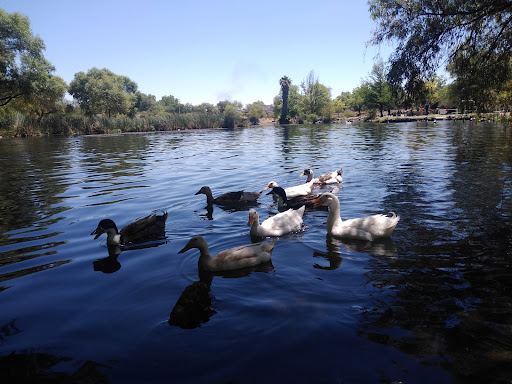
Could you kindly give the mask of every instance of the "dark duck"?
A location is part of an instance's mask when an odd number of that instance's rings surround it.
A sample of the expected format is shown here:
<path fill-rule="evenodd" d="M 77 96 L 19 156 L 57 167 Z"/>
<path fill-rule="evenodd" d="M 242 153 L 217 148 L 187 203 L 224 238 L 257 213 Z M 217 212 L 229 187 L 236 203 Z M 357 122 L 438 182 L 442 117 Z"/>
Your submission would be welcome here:
<path fill-rule="evenodd" d="M 261 192 L 245 192 L 242 190 L 234 192 L 228 192 L 214 198 L 211 190 L 209 186 L 204 186 L 194 195 L 205 194 L 207 199 L 207 205 L 210 206 L 213 204 L 229 207 L 238 206 L 254 205 L 257 204 L 257 200 L 261 194 Z"/>
<path fill-rule="evenodd" d="M 279 210 L 285 210 L 290 208 L 297 209 L 304 205 L 309 209 L 322 210 L 327 210 L 326 207 L 317 205 L 312 201 L 320 197 L 320 194 L 309 194 L 302 196 L 298 196 L 288 199 L 285 190 L 281 187 L 275 187 L 267 194 L 273 194 L 273 195 L 277 201 Z"/>
<path fill-rule="evenodd" d="M 153 214 L 139 219 L 131 223 L 124 227 L 119 231 L 115 223 L 110 219 L 104 219 L 100 221 L 96 229 L 90 234 L 95 236 L 95 240 L 104 233 L 107 233 L 107 246 L 113 246 L 144 242 L 150 240 L 161 237 L 165 235 L 165 224 L 168 214 L 166 213 L 161 215 Z"/>

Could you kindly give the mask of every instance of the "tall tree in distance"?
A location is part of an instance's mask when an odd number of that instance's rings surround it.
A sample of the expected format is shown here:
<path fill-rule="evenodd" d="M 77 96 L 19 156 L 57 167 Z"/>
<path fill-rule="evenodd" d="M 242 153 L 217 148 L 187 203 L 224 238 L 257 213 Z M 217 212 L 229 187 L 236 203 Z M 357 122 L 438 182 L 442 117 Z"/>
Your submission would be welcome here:
<path fill-rule="evenodd" d="M 135 107 L 137 100 L 136 94 L 137 90 L 137 84 L 125 76 L 120 76 L 103 67 L 103 69 L 92 68 L 87 73 L 81 72 L 76 73 L 74 78 L 69 85 L 69 92 L 80 105 L 87 115 L 102 113 L 109 117 L 119 114 L 129 114 Z"/>
<path fill-rule="evenodd" d="M 289 122 L 288 119 L 288 101 L 289 89 L 291 85 L 292 81 L 291 80 L 288 76 L 283 76 L 280 80 L 281 91 L 282 95 L 282 99 L 283 103 L 282 108 L 280 122 L 281 124 L 285 124 Z"/>
<path fill-rule="evenodd" d="M 457 76 L 470 73 L 473 78 L 492 78 L 486 84 L 502 83 L 509 77 L 512 54 L 512 2 L 508 0 L 476 0 L 472 1 L 462 0 L 370 0 L 368 4 L 372 19 L 378 23 L 369 44 L 379 45 L 385 41 L 396 43 L 396 48 L 390 59 L 389 82 L 394 85 L 405 84 L 406 92 L 413 93 L 418 82 L 418 78 L 425 79 L 431 78 L 442 64 L 456 63 Z M 479 60 L 470 60 L 475 57 Z"/>
<path fill-rule="evenodd" d="M 15 99 L 32 94 L 36 86 L 41 82 L 45 82 L 49 76 L 56 69 L 44 58 L 43 53 L 45 46 L 43 40 L 39 37 L 33 35 L 30 27 L 30 23 L 28 18 L 18 13 L 7 14 L 4 10 L 0 9 L 0 107 L 8 104 Z"/>

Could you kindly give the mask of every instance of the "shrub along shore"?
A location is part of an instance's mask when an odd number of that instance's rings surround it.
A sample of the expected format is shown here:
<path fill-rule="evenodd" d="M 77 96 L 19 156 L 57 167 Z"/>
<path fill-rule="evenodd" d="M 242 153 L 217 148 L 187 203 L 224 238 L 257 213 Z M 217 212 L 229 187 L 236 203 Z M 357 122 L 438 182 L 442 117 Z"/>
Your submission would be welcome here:
<path fill-rule="evenodd" d="M 247 119 L 226 123 L 225 117 L 221 114 L 196 113 L 176 114 L 159 117 L 136 117 L 132 118 L 123 116 L 117 117 L 93 116 L 77 116 L 61 114 L 47 115 L 40 119 L 33 116 L 20 113 L 0 117 L 0 137 L 20 137 L 50 135 L 77 135 L 110 134 L 186 130 L 201 129 L 247 127 L 252 124 Z M 370 120 L 363 118 L 346 118 L 342 116 L 332 120 L 333 123 L 345 123 L 345 121 L 370 121 L 378 123 L 387 123 L 420 121 L 424 120 L 433 121 L 439 120 L 490 121 L 507 124 L 512 124 L 512 117 L 508 114 L 493 114 L 426 115 L 418 116 L 386 116 Z M 266 118 L 259 121 L 254 125 L 274 125 L 279 124 L 275 119 Z"/>

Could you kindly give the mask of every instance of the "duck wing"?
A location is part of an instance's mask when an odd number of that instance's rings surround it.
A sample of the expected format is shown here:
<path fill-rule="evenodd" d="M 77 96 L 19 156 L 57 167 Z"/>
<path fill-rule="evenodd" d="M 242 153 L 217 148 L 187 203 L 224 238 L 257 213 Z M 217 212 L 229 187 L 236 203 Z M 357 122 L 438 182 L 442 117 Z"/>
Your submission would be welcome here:
<path fill-rule="evenodd" d="M 168 214 L 164 213 L 163 215 L 158 216 L 154 214 L 141 218 L 129 224 L 121 229 L 120 233 L 124 243 L 131 243 L 140 242 L 159 237 L 165 234 L 165 224 Z"/>
<path fill-rule="evenodd" d="M 239 191 L 229 192 L 221 195 L 214 199 L 214 203 L 221 205 L 239 205 L 255 203 L 261 194 L 260 192 L 245 192 L 242 190 Z"/>
<path fill-rule="evenodd" d="M 328 207 L 323 205 L 317 206 L 313 201 L 321 196 L 321 194 L 313 194 L 309 193 L 309 194 L 303 196 L 299 196 L 286 200 L 286 206 L 290 208 L 297 209 L 304 205 L 307 209 L 324 210 L 328 211 Z"/>
<path fill-rule="evenodd" d="M 302 217 L 306 206 L 302 206 L 302 207 L 296 210 L 292 209 L 287 210 L 269 218 L 263 222 L 260 226 L 267 235 L 273 236 L 277 236 L 291 232 L 300 230 L 303 222 Z"/>
<path fill-rule="evenodd" d="M 211 260 L 211 268 L 214 270 L 230 270 L 253 266 L 270 260 L 275 243 L 275 241 L 271 242 L 268 242 L 253 244 L 237 247 L 222 251 Z"/>
<path fill-rule="evenodd" d="M 372 239 L 378 237 L 386 237 L 391 235 L 397 224 L 400 219 L 401 218 L 393 213 L 391 217 L 385 215 L 379 214 L 369 216 L 361 218 L 352 219 L 348 220 L 342 222 L 342 226 L 347 229 L 350 228 L 355 229 L 366 232 L 371 234 Z"/>
<path fill-rule="evenodd" d="M 290 199 L 299 196 L 303 196 L 308 194 L 311 193 L 313 185 L 313 180 L 310 181 L 310 182 L 291 187 L 285 189 L 285 192 L 288 199 Z"/>
<path fill-rule="evenodd" d="M 261 192 L 243 192 L 242 195 L 241 200 L 247 203 L 248 204 L 252 203 L 256 203 L 261 194 Z"/>

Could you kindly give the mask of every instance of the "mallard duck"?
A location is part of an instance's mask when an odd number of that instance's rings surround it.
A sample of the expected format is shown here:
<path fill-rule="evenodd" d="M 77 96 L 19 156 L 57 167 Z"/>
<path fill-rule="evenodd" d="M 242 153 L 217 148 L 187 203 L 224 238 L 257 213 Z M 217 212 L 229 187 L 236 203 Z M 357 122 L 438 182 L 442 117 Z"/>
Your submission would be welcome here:
<path fill-rule="evenodd" d="M 320 197 L 320 194 L 308 194 L 304 196 L 299 196 L 289 199 L 287 198 L 285 190 L 279 186 L 272 189 L 268 194 L 273 194 L 278 204 L 278 208 L 280 211 L 286 209 L 292 208 L 297 209 L 304 205 L 308 209 L 318 208 L 327 210 L 327 206 L 321 206 L 319 207 L 312 201 Z"/>
<path fill-rule="evenodd" d="M 261 194 L 261 192 L 245 192 L 242 190 L 234 192 L 229 192 L 221 195 L 215 198 L 213 196 L 210 187 L 204 185 L 195 195 L 201 194 L 205 194 L 207 198 L 207 203 L 209 206 L 213 204 L 224 206 L 233 206 L 248 205 L 257 204 L 257 200 Z"/>
<path fill-rule="evenodd" d="M 197 236 L 191 238 L 185 247 L 178 252 L 181 254 L 193 248 L 199 249 L 200 253 L 200 257 L 198 263 L 198 268 L 203 270 L 216 271 L 225 271 L 249 267 L 269 261 L 275 244 L 275 240 L 271 242 L 264 242 L 232 248 L 220 252 L 214 257 L 211 256 L 206 240 L 202 236 Z"/>
<path fill-rule="evenodd" d="M 255 209 L 249 209 L 249 220 L 247 225 L 251 226 L 250 233 L 253 236 L 261 237 L 272 236 L 280 236 L 290 232 L 299 231 L 302 227 L 303 217 L 305 206 L 303 206 L 297 210 L 291 209 L 277 214 L 267 219 L 260 224 L 259 221 L 259 215 Z"/>
<path fill-rule="evenodd" d="M 284 189 L 287 197 L 290 199 L 299 196 L 303 196 L 308 194 L 312 192 L 313 185 L 312 181 L 295 186 L 291 187 L 289 187 Z M 271 188 L 275 188 L 279 186 L 276 181 L 272 181 L 268 183 L 268 185 L 263 190 L 267 190 Z M 301 176 L 303 176 L 302 173 Z"/>
<path fill-rule="evenodd" d="M 309 168 L 304 170 L 301 176 L 307 175 L 308 177 L 306 182 L 310 182 L 313 181 L 313 184 L 323 184 L 321 185 L 330 184 L 337 184 L 343 182 L 342 172 L 343 174 L 343 169 L 337 170 L 318 177 L 314 179 L 314 172 Z"/>
<path fill-rule="evenodd" d="M 380 214 L 373 215 L 361 218 L 351 219 L 343 221 L 340 216 L 340 208 L 339 199 L 332 193 L 327 192 L 322 194 L 320 198 L 313 201 L 317 204 L 325 205 L 329 208 L 329 212 L 326 226 L 328 234 L 342 238 L 366 240 L 373 240 L 391 236 L 400 218 L 397 214 L 391 213 L 391 217 Z"/>
<path fill-rule="evenodd" d="M 110 219 L 104 219 L 100 221 L 96 229 L 90 235 L 96 235 L 94 239 L 97 239 L 102 233 L 107 233 L 107 246 L 114 246 L 133 243 L 138 243 L 160 237 L 165 234 L 165 224 L 168 214 L 164 213 L 163 215 L 158 216 L 154 214 L 141 218 L 131 223 L 124 227 L 119 231 L 115 223 Z"/>

